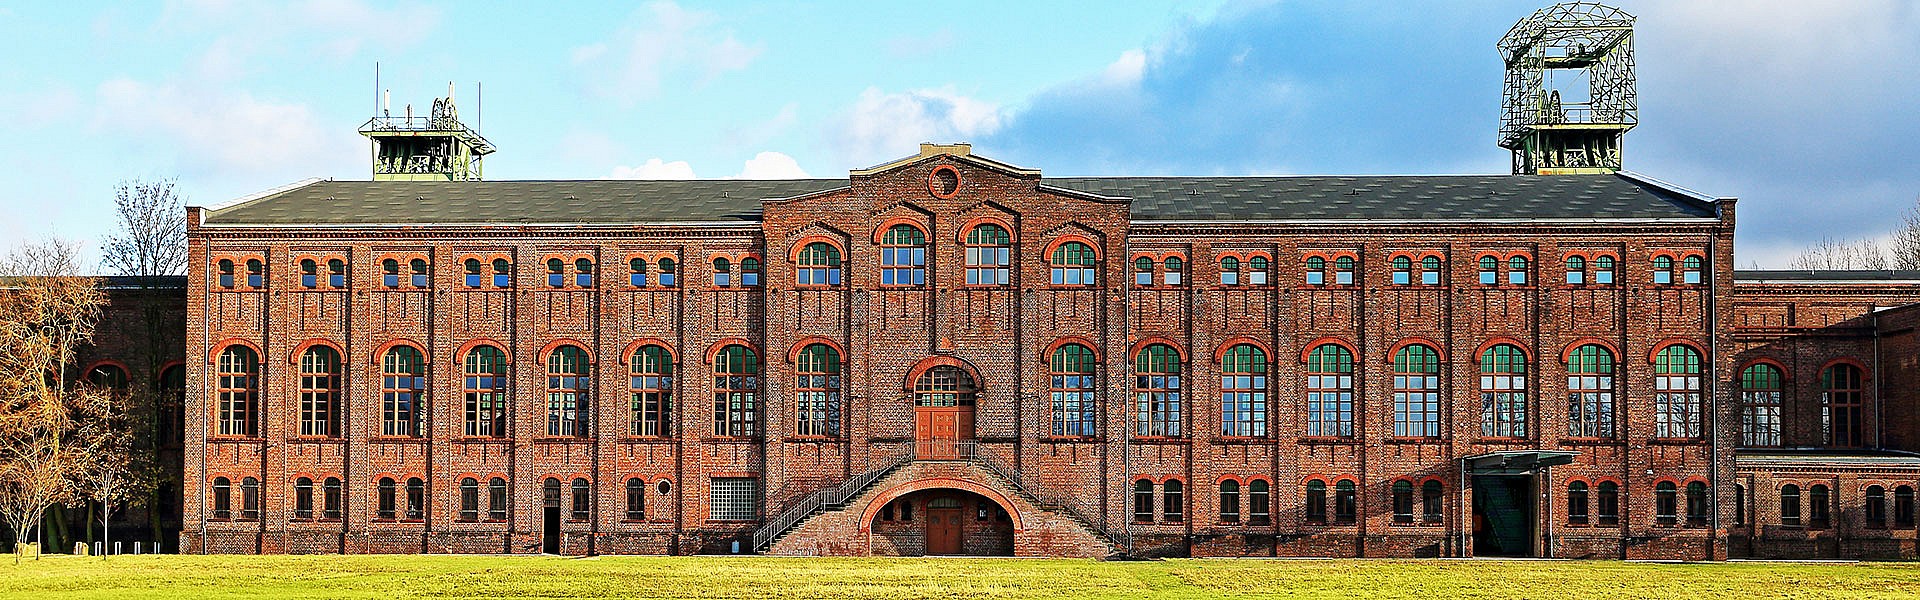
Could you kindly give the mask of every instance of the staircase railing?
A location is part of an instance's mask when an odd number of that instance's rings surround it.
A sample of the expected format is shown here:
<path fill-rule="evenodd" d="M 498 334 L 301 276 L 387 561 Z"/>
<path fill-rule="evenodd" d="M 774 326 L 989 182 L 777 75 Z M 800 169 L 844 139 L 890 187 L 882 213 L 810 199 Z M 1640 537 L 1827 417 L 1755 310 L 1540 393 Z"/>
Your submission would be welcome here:
<path fill-rule="evenodd" d="M 852 477 L 836 485 L 820 489 L 791 504 L 754 531 L 752 541 L 754 551 L 764 551 L 779 536 L 824 507 L 843 505 L 847 500 L 895 469 L 913 461 L 916 457 L 910 448 L 905 454 L 885 461 L 878 467 Z"/>
<path fill-rule="evenodd" d="M 1071 495 L 1041 494 L 1037 486 L 1027 483 L 1017 470 L 1008 467 L 990 453 L 982 450 L 976 441 L 961 441 L 956 443 L 959 457 L 981 465 L 1007 481 L 1016 488 L 1041 502 L 1059 507 L 1071 516 L 1083 522 L 1115 544 L 1116 549 L 1127 547 L 1127 531 L 1123 526 L 1117 531 L 1110 529 L 1105 512 L 1082 497 Z M 1091 518 L 1090 515 L 1098 515 L 1098 519 Z"/>

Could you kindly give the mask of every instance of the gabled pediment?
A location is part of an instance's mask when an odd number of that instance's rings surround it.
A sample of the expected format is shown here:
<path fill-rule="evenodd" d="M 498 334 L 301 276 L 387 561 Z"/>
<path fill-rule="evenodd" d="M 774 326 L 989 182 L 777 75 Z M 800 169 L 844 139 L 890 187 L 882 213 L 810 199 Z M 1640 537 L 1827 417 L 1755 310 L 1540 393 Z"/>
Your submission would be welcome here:
<path fill-rule="evenodd" d="M 1041 176 L 1040 170 L 1020 167 L 977 155 L 971 153 L 971 145 L 966 143 L 944 144 L 922 143 L 918 154 L 906 157 L 864 169 L 853 170 L 848 173 L 852 177 L 868 177 L 926 162 L 945 158 L 950 160 L 1023 178 L 1037 178 Z"/>

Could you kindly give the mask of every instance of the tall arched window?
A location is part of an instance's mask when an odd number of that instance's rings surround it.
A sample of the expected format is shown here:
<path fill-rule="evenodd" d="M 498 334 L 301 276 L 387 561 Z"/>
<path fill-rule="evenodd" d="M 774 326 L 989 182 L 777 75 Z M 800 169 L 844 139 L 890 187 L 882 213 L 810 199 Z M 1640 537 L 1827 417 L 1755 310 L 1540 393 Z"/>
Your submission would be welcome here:
<path fill-rule="evenodd" d="M 1268 389 L 1268 360 L 1264 351 L 1252 344 L 1238 344 L 1228 349 L 1221 361 L 1221 382 L 1222 435 L 1240 437 L 1263 437 L 1267 435 Z"/>
<path fill-rule="evenodd" d="M 1395 481 L 1392 485 L 1392 500 L 1393 520 L 1397 523 L 1414 523 L 1414 510 L 1413 487 L 1411 482 L 1403 479 Z"/>
<path fill-rule="evenodd" d="M 1086 244 L 1075 241 L 1069 241 L 1061 244 L 1054 249 L 1050 259 L 1051 271 L 1051 283 L 1055 285 L 1086 286 L 1095 284 L 1094 268 L 1096 263 L 1095 251 Z"/>
<path fill-rule="evenodd" d="M 1219 498 L 1220 522 L 1225 523 L 1236 523 L 1240 521 L 1240 501 L 1241 491 L 1239 482 L 1231 479 L 1227 479 L 1220 482 Z"/>
<path fill-rule="evenodd" d="M 1136 522 L 1148 523 L 1154 521 L 1154 485 L 1152 481 L 1147 479 L 1139 479 L 1134 482 L 1133 505 L 1133 517 Z"/>
<path fill-rule="evenodd" d="M 1422 497 L 1423 521 L 1430 523 L 1440 523 L 1443 518 L 1443 487 L 1440 481 L 1430 479 L 1422 484 Z"/>
<path fill-rule="evenodd" d="M 383 406 L 382 435 L 416 437 L 423 434 L 424 415 L 428 413 L 424 405 L 426 380 L 424 356 L 412 346 L 396 345 L 382 357 L 382 388 Z"/>
<path fill-rule="evenodd" d="M 1577 348 L 1569 355 L 1567 363 L 1568 403 L 1568 436 L 1573 437 L 1596 438 L 1612 438 L 1615 434 L 1615 389 L 1614 385 L 1615 363 L 1613 353 L 1598 344 L 1587 344 Z"/>
<path fill-rule="evenodd" d="M 1887 524 L 1886 513 L 1886 500 L 1885 487 L 1878 485 L 1871 485 L 1866 488 L 1864 495 L 1864 514 L 1866 525 L 1871 528 L 1885 528 Z"/>
<path fill-rule="evenodd" d="M 465 522 L 474 522 L 479 520 L 479 485 L 477 479 L 470 477 L 465 477 L 460 482 L 459 503 L 459 520 Z"/>
<path fill-rule="evenodd" d="M 407 479 L 406 488 L 406 506 L 405 519 L 411 521 L 417 521 L 425 519 L 426 494 L 424 481 L 417 477 Z"/>
<path fill-rule="evenodd" d="M 1913 486 L 1901 485 L 1894 490 L 1894 523 L 1900 527 L 1911 527 L 1915 525 L 1916 519 L 1916 509 L 1915 490 Z"/>
<path fill-rule="evenodd" d="M 506 420 L 507 402 L 506 391 L 508 386 L 507 367 L 507 358 L 499 348 L 482 345 L 474 348 L 466 354 L 463 361 L 465 434 L 469 436 L 490 437 L 504 437 L 509 433 Z"/>
<path fill-rule="evenodd" d="M 1668 481 L 1662 481 L 1655 485 L 1655 519 L 1657 524 L 1664 525 L 1674 525 L 1677 521 L 1677 488 L 1674 482 Z"/>
<path fill-rule="evenodd" d="M 1701 434 L 1702 397 L 1701 392 L 1701 355 L 1688 346 L 1674 344 L 1662 349 L 1656 356 L 1655 366 L 1656 384 L 1656 436 L 1664 438 L 1698 438 Z"/>
<path fill-rule="evenodd" d="M 1409 344 L 1394 355 L 1394 404 L 1395 410 L 1394 435 L 1401 437 L 1437 437 L 1440 433 L 1440 394 L 1439 379 L 1440 367 L 1438 353 L 1432 348 L 1422 344 Z"/>
<path fill-rule="evenodd" d="M 626 482 L 626 503 L 625 520 L 635 522 L 646 520 L 645 511 L 645 504 L 646 486 L 644 481 L 638 478 L 632 478 Z"/>
<path fill-rule="evenodd" d="M 488 520 L 497 522 L 506 520 L 509 506 L 508 488 L 504 479 L 496 477 L 489 480 Z"/>
<path fill-rule="evenodd" d="M 306 477 L 300 477 L 295 482 L 294 520 L 309 520 L 313 518 L 314 481 Z"/>
<path fill-rule="evenodd" d="M 1741 446 L 1778 446 L 1781 442 L 1782 373 L 1778 368 L 1768 364 L 1755 364 L 1741 372 Z"/>
<path fill-rule="evenodd" d="M 342 506 L 343 501 L 342 494 L 342 482 L 339 478 L 329 477 L 323 483 L 322 518 L 328 520 L 337 520 L 342 518 L 343 511 Z"/>
<path fill-rule="evenodd" d="M 1525 437 L 1527 410 L 1526 361 L 1524 353 L 1517 347 L 1509 344 L 1499 344 L 1487 349 L 1481 356 L 1482 435 L 1490 437 Z"/>
<path fill-rule="evenodd" d="M 571 484 L 571 509 L 570 520 L 577 521 L 587 521 L 591 511 L 591 489 L 589 483 L 583 478 L 575 478 Z"/>
<path fill-rule="evenodd" d="M 1335 522 L 1343 524 L 1355 523 L 1357 516 L 1357 493 L 1355 481 L 1343 479 L 1335 483 Z"/>
<path fill-rule="evenodd" d="M 547 385 L 548 403 L 547 436 L 588 436 L 588 423 L 590 389 L 590 364 L 586 352 L 578 347 L 564 344 L 549 354 L 547 364 Z"/>
<path fill-rule="evenodd" d="M 1808 523 L 1811 528 L 1825 528 L 1830 526 L 1831 522 L 1830 514 L 1831 500 L 1828 487 L 1821 484 L 1815 484 L 1809 487 L 1807 499 L 1808 511 Z"/>
<path fill-rule="evenodd" d="M 1619 517 L 1618 503 L 1619 499 L 1619 487 L 1617 483 L 1610 481 L 1604 481 L 1597 484 L 1596 520 L 1599 525 L 1616 525 Z"/>
<path fill-rule="evenodd" d="M 313 345 L 302 354 L 300 361 L 300 435 L 333 437 L 338 435 L 339 408 L 341 384 L 341 363 L 339 353 L 329 346 Z"/>
<path fill-rule="evenodd" d="M 1801 526 L 1800 488 L 1793 483 L 1782 486 L 1780 493 L 1779 513 L 1782 525 L 1792 527 Z"/>
<path fill-rule="evenodd" d="M 213 480 L 212 489 L 213 498 L 212 505 L 212 519 L 217 520 L 227 520 L 232 518 L 231 501 L 231 481 L 225 477 L 218 477 Z"/>
<path fill-rule="evenodd" d="M 160 413 L 157 425 L 161 428 L 160 440 L 177 443 L 185 441 L 185 419 L 184 410 L 185 404 L 186 370 L 185 365 L 175 364 L 164 369 L 161 373 L 157 387 L 161 393 L 159 409 Z"/>
<path fill-rule="evenodd" d="M 965 263 L 966 269 L 966 283 L 970 285 L 1007 285 L 1009 281 L 1009 272 L 1011 241 L 1009 232 L 996 224 L 981 224 L 969 231 L 967 238 Z"/>
<path fill-rule="evenodd" d="M 1182 425 L 1181 358 L 1172 347 L 1162 344 L 1152 344 L 1137 353 L 1135 359 L 1135 394 L 1137 417 L 1137 435 L 1176 437 L 1183 435 Z"/>
<path fill-rule="evenodd" d="M 1706 493 L 1706 484 L 1698 481 L 1688 483 L 1685 490 L 1686 496 L 1686 522 L 1688 526 L 1705 526 L 1708 521 L 1708 501 Z"/>
<path fill-rule="evenodd" d="M 1326 481 L 1319 479 L 1313 479 L 1308 481 L 1306 485 L 1304 515 L 1307 522 L 1315 524 L 1324 524 L 1327 520 L 1327 491 Z"/>
<path fill-rule="evenodd" d="M 1569 525 L 1586 525 L 1589 521 L 1589 485 L 1583 481 L 1574 481 L 1569 483 L 1566 497 L 1567 507 L 1567 517 Z"/>
<path fill-rule="evenodd" d="M 1092 350 L 1078 344 L 1066 344 L 1055 350 L 1049 360 L 1049 370 L 1051 402 L 1051 434 L 1058 436 L 1090 436 L 1096 434 L 1096 430 L 1095 370 L 1096 362 Z"/>
<path fill-rule="evenodd" d="M 261 506 L 260 483 L 258 479 L 251 477 L 245 477 L 242 482 L 242 501 L 241 518 L 247 520 L 259 520 L 261 513 Z"/>
<path fill-rule="evenodd" d="M 216 359 L 216 392 L 219 422 L 219 435 L 257 437 L 258 380 L 259 370 L 258 358 L 251 348 L 239 344 L 226 347 Z"/>
<path fill-rule="evenodd" d="M 813 242 L 803 247 L 797 256 L 796 275 L 796 284 L 805 286 L 839 285 L 841 281 L 841 255 L 839 249 L 825 242 Z"/>
<path fill-rule="evenodd" d="M 911 225 L 899 224 L 891 227 L 883 234 L 881 252 L 881 285 L 920 286 L 925 284 L 926 240 L 923 231 Z"/>
<path fill-rule="evenodd" d="M 630 378 L 632 425 L 631 434 L 638 436 L 662 436 L 669 434 L 669 416 L 671 412 L 671 398 L 673 361 L 665 348 L 655 345 L 644 345 L 635 352 L 630 361 Z"/>
<path fill-rule="evenodd" d="M 812 344 L 802 348 L 795 359 L 796 435 L 838 437 L 841 431 L 841 361 L 837 350 L 824 344 Z"/>
<path fill-rule="evenodd" d="M 1248 505 L 1250 516 L 1249 523 L 1255 525 L 1266 525 L 1270 523 L 1270 485 L 1266 480 L 1256 479 L 1248 483 Z"/>
<path fill-rule="evenodd" d="M 1354 368 L 1352 354 L 1344 347 L 1334 344 L 1323 344 L 1313 349 L 1308 356 L 1306 386 L 1307 392 L 1308 436 L 1353 436 L 1354 401 L 1352 378 Z"/>
<path fill-rule="evenodd" d="M 383 477 L 377 481 L 376 496 L 376 518 L 383 520 L 394 520 L 398 517 L 397 500 L 397 485 L 394 479 L 387 477 Z"/>
<path fill-rule="evenodd" d="M 755 436 L 758 432 L 758 411 L 759 363 L 758 356 L 751 350 L 741 345 L 731 345 L 719 351 L 714 360 L 714 411 L 715 435 L 743 437 Z"/>
<path fill-rule="evenodd" d="M 1177 523 L 1184 521 L 1184 500 L 1183 485 L 1181 481 L 1176 479 L 1170 479 L 1162 484 L 1162 518 L 1164 522 Z"/>
<path fill-rule="evenodd" d="M 1859 446 L 1862 438 L 1862 370 L 1852 365 L 1841 363 L 1828 368 L 1822 372 L 1822 420 L 1828 444 L 1834 446 L 1846 447 Z"/>

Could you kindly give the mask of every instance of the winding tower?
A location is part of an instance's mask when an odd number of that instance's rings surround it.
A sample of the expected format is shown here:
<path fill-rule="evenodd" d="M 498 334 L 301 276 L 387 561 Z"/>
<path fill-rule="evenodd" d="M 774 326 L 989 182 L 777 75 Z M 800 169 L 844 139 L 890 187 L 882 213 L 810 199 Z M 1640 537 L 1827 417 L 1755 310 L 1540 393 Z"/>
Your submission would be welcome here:
<path fill-rule="evenodd" d="M 494 146 L 474 129 L 470 128 L 460 120 L 454 102 L 453 86 L 449 83 L 448 96 L 434 100 L 428 114 L 416 116 L 410 103 L 401 115 L 393 115 L 388 107 L 382 109 L 358 130 L 372 141 L 372 179 L 376 181 L 477 181 L 482 179 L 482 158 L 496 150 Z"/>
<path fill-rule="evenodd" d="M 1515 24 L 1497 44 L 1506 68 L 1499 145 L 1512 151 L 1513 174 L 1610 174 L 1622 168 L 1622 143 L 1625 133 L 1638 123 L 1633 51 L 1633 16 L 1617 8 L 1590 2 L 1571 2 L 1543 8 Z"/>

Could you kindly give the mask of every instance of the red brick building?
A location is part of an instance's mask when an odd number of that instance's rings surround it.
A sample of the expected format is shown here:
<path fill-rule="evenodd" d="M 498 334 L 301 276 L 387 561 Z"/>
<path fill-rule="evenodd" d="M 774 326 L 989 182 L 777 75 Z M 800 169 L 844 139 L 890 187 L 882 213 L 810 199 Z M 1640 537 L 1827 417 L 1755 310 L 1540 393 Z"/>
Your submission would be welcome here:
<path fill-rule="evenodd" d="M 1912 388 L 1876 383 L 1880 365 L 1913 377 L 1909 310 L 1875 311 L 1920 300 L 1913 282 L 1835 280 L 1833 274 L 1734 274 L 1734 204 L 1629 173 L 1563 176 L 1054 178 L 971 154 L 967 146 L 926 145 L 916 155 L 830 181 L 308 181 L 213 210 L 190 209 L 184 548 L 212 552 L 445 552 L 1350 556 L 1542 556 L 1712 559 L 1745 555 L 1914 556 L 1911 489 L 1920 477 Z M 1780 487 L 1790 480 L 1803 490 L 1796 521 L 1782 522 Z M 1741 379 L 1757 363 L 1781 370 L 1777 388 Z M 1781 389 L 1776 420 L 1756 419 L 1767 389 Z M 1812 485 L 1824 485 L 1827 520 L 1816 523 Z M 1878 522 L 1865 514 L 1870 484 L 1882 495 Z M 1819 433 L 1837 418 L 1843 439 Z"/>

